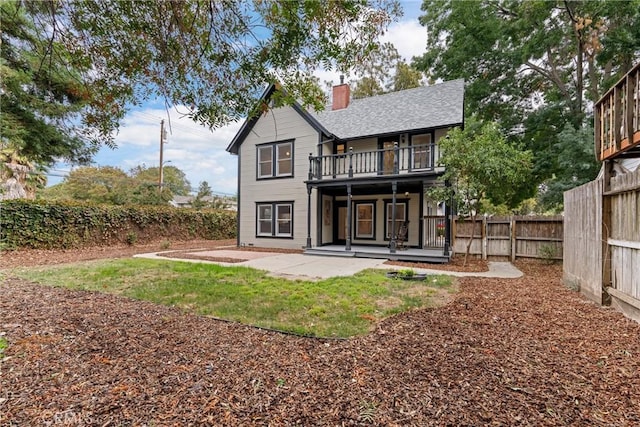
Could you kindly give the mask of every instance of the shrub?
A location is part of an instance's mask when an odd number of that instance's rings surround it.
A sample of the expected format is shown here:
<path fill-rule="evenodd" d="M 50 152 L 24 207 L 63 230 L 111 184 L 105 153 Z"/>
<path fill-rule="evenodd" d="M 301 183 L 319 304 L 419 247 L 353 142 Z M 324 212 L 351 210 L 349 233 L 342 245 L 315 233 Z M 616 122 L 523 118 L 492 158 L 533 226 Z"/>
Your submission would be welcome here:
<path fill-rule="evenodd" d="M 126 243 L 130 245 L 134 245 L 137 240 L 137 234 L 133 232 L 129 232 L 128 234 L 127 232 Z"/>
<path fill-rule="evenodd" d="M 539 247 L 538 251 L 538 255 L 542 262 L 546 264 L 552 264 L 555 262 L 558 255 L 558 249 L 556 245 L 550 244 L 544 244 Z"/>
<path fill-rule="evenodd" d="M 8 200 L 0 203 L 0 240 L 4 249 L 19 248 L 74 248 L 105 245 L 154 241 L 163 239 L 182 240 L 197 238 L 216 240 L 234 238 L 236 234 L 236 212 L 213 210 L 196 211 L 171 207 L 141 206 L 114 206 L 69 202 L 32 201 L 26 200 Z"/>

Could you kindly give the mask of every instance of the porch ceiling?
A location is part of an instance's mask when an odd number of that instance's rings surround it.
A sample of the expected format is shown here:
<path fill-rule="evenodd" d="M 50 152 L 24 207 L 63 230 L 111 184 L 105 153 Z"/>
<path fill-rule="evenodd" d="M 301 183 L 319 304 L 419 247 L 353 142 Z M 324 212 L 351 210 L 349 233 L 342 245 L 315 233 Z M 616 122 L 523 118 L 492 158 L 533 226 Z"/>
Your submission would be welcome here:
<path fill-rule="evenodd" d="M 378 176 L 358 178 L 336 179 L 331 179 L 312 181 L 306 181 L 307 184 L 314 188 L 322 189 L 324 194 L 344 194 L 346 191 L 346 187 L 349 183 L 352 188 L 352 194 L 365 194 L 390 193 L 393 181 L 397 183 L 397 193 L 412 192 L 421 192 L 424 186 L 440 185 L 437 179 L 439 175 L 433 175 L 427 176 L 422 175 L 420 176 L 404 175 L 398 176 Z"/>

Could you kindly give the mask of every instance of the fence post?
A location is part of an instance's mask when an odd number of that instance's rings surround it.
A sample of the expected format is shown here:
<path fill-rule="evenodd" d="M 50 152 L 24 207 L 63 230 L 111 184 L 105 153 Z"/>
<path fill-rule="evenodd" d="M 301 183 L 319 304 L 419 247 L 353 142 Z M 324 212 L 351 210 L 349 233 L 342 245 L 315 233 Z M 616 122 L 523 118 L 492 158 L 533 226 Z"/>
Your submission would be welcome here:
<path fill-rule="evenodd" d="M 481 231 L 481 256 L 482 260 L 486 260 L 487 258 L 487 217 L 488 216 L 484 215 L 482 220 Z"/>
<path fill-rule="evenodd" d="M 603 167 L 602 192 L 601 204 L 602 224 L 602 236 L 601 240 L 602 244 L 602 294 L 601 305 L 611 305 L 611 296 L 606 292 L 606 288 L 612 286 L 611 255 L 611 248 L 607 240 L 611 237 L 612 213 L 612 200 L 611 196 L 606 194 L 611 188 L 611 178 L 613 170 L 613 162 L 605 159 Z"/>
<path fill-rule="evenodd" d="M 516 224 L 517 222 L 515 216 L 511 216 L 510 223 L 510 228 L 511 246 L 510 253 L 511 260 L 513 263 L 516 259 L 517 240 L 516 237 Z"/>

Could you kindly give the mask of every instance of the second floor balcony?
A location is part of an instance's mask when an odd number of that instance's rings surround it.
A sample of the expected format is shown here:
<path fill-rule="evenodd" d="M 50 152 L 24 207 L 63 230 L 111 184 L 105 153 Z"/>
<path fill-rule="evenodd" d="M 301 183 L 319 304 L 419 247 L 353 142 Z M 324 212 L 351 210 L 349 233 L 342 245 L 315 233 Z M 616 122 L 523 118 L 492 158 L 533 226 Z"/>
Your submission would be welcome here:
<path fill-rule="evenodd" d="M 392 147 L 368 151 L 355 151 L 350 147 L 349 152 L 318 156 L 309 155 L 309 180 L 338 179 L 383 175 L 394 175 L 416 173 L 433 173 L 437 171 L 438 154 L 436 144 L 431 144 L 400 147 L 396 144 Z"/>
<path fill-rule="evenodd" d="M 595 105 L 595 146 L 596 156 L 599 161 L 628 155 L 635 157 L 640 157 L 640 63 L 638 63 L 621 79 L 611 88 L 604 95 Z"/>

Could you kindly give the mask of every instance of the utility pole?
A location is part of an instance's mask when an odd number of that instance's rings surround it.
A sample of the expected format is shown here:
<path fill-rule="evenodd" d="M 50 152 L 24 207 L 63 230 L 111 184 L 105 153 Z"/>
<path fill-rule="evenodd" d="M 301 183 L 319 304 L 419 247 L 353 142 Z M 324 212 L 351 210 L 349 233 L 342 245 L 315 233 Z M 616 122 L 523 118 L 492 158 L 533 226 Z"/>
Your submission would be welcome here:
<path fill-rule="evenodd" d="M 163 192 L 163 144 L 167 142 L 167 137 L 166 132 L 164 129 L 164 120 L 161 120 L 160 141 L 160 150 L 159 173 L 159 192 Z"/>

